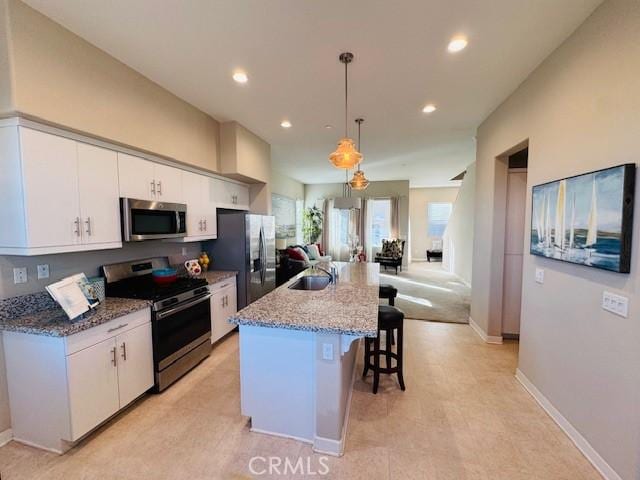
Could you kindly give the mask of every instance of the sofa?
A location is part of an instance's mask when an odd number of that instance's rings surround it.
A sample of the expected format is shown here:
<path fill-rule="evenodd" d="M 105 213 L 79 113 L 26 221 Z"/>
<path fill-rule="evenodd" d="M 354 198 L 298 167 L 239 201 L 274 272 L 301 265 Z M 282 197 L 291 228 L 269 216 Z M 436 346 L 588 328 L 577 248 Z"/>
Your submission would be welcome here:
<path fill-rule="evenodd" d="M 276 282 L 278 286 L 281 285 L 297 274 L 306 269 L 321 262 L 332 262 L 332 257 L 324 254 L 319 244 L 309 244 L 307 245 L 294 245 L 278 251 L 278 259 L 276 273 Z"/>

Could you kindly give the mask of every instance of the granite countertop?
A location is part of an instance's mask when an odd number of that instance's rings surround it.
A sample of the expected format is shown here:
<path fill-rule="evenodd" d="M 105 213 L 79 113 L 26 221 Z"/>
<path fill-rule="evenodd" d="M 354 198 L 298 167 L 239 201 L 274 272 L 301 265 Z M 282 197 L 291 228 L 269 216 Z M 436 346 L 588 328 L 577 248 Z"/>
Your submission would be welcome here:
<path fill-rule="evenodd" d="M 109 297 L 95 309 L 74 320 L 69 320 L 63 310 L 49 298 L 36 294 L 0 301 L 0 330 L 42 335 L 59 337 L 68 336 L 88 329 L 125 315 L 150 307 L 151 302 L 144 300 L 128 299 Z"/>
<path fill-rule="evenodd" d="M 198 278 L 203 278 L 207 281 L 209 285 L 211 285 L 230 278 L 234 277 L 239 273 L 236 271 L 228 271 L 216 270 L 207 271 L 202 273 Z"/>
<path fill-rule="evenodd" d="M 332 262 L 339 269 L 339 278 L 336 285 L 329 284 L 325 289 L 316 291 L 294 290 L 287 288 L 299 278 L 306 275 L 326 275 L 326 273 L 309 268 L 286 283 L 240 311 L 228 320 L 236 325 L 247 325 L 352 335 L 375 337 L 377 332 L 379 281 L 379 263 L 350 263 Z"/>

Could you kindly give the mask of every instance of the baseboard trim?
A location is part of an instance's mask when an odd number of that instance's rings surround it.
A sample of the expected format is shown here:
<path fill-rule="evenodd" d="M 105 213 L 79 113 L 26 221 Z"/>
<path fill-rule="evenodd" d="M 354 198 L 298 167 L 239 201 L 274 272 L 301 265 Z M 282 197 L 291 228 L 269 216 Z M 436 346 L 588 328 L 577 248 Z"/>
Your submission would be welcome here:
<path fill-rule="evenodd" d="M 495 336 L 487 335 L 477 323 L 473 320 L 471 316 L 469 316 L 469 324 L 472 328 L 485 343 L 492 344 L 503 344 L 503 336 Z"/>
<path fill-rule="evenodd" d="M 343 455 L 343 450 L 344 444 L 343 440 L 339 440 L 331 439 L 323 437 L 316 436 L 314 439 L 313 446 L 312 450 L 316 453 L 339 457 Z"/>
<path fill-rule="evenodd" d="M 523 373 L 520 369 L 516 369 L 515 377 L 558 426 L 560 427 L 598 472 L 607 480 L 623 480 L 615 471 L 598 453 L 580 433 L 553 405 Z"/>
<path fill-rule="evenodd" d="M 0 448 L 8 443 L 13 439 L 13 436 L 12 429 L 10 428 L 2 432 L 0 432 Z"/>

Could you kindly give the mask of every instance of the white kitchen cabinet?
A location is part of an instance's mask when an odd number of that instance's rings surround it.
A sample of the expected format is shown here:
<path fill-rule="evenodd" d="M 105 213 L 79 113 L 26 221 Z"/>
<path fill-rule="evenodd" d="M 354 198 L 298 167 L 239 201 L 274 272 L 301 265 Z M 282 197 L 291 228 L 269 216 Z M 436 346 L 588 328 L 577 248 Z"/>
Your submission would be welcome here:
<path fill-rule="evenodd" d="M 114 338 L 110 338 L 73 354 L 67 357 L 70 417 L 71 421 L 71 441 L 78 439 L 118 411 L 120 407 L 118 391 L 117 350 Z"/>
<path fill-rule="evenodd" d="M 119 404 L 121 408 L 129 404 L 154 384 L 153 367 L 153 357 L 151 324 L 147 323 L 122 333 L 116 337 Z"/>
<path fill-rule="evenodd" d="M 187 236 L 177 240 L 186 242 L 195 241 L 199 241 L 217 238 L 217 228 L 216 203 L 211 199 L 209 185 L 211 178 L 206 176 L 186 171 L 182 171 L 182 182 L 183 197 L 187 207 Z"/>
<path fill-rule="evenodd" d="M 237 312 L 237 301 L 236 278 L 234 277 L 209 286 L 212 295 L 211 300 L 212 337 L 211 338 L 212 343 L 217 341 L 235 328 L 235 324 L 230 324 L 227 320 Z"/>
<path fill-rule="evenodd" d="M 60 453 L 64 452 L 78 440 L 151 388 L 154 384 L 152 340 L 150 312 L 147 308 L 66 337 L 60 337 L 5 331 L 2 336 L 5 358 L 13 435 L 15 440 L 34 446 Z"/>
<path fill-rule="evenodd" d="M 118 152 L 119 189 L 120 197 L 147 200 L 153 200 L 155 191 L 154 172 L 154 166 L 153 162 L 131 155 Z"/>
<path fill-rule="evenodd" d="M 217 179 L 212 179 L 211 186 L 211 196 L 215 199 L 216 203 L 219 208 L 245 210 L 249 210 L 249 187 L 245 185 L 235 183 Z"/>
<path fill-rule="evenodd" d="M 182 178 L 182 171 L 176 168 L 157 163 L 135 156 L 118 152 L 118 164 L 120 184 L 120 196 L 122 197 L 152 201 L 157 200 L 174 203 L 183 203 Z"/>
<path fill-rule="evenodd" d="M 23 188 L 27 233 L 27 243 L 30 247 L 65 246 L 81 243 L 81 222 L 79 210 L 77 142 L 64 138 L 25 128 L 19 130 L 23 179 Z"/>
<path fill-rule="evenodd" d="M 83 242 L 89 244 L 116 243 L 121 241 L 121 233 L 119 199 L 118 166 L 116 152 L 88 144 L 78 143 L 78 166 L 80 214 L 83 223 L 82 228 L 82 234 Z"/>
<path fill-rule="evenodd" d="M 114 152 L 84 144 L 70 139 L 20 126 L 0 127 L 0 221 L 4 227 L 0 231 L 0 254 L 19 255 L 37 255 L 121 247 L 117 168 Z"/>

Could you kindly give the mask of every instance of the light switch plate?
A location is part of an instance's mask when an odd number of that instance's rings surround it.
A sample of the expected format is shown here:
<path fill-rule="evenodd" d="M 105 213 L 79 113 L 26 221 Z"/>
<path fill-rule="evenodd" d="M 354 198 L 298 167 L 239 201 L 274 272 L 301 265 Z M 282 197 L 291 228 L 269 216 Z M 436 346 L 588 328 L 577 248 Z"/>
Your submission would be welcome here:
<path fill-rule="evenodd" d="M 45 279 L 49 278 L 49 265 L 47 264 L 43 264 L 41 265 L 37 265 L 37 278 L 40 279 Z"/>
<path fill-rule="evenodd" d="M 535 273 L 535 281 L 540 284 L 543 284 L 544 282 L 544 269 L 538 268 L 536 268 Z"/>
<path fill-rule="evenodd" d="M 605 310 L 615 314 L 622 317 L 627 318 L 628 316 L 628 298 L 608 291 L 604 291 L 602 299 L 602 308 Z"/>
<path fill-rule="evenodd" d="M 323 343 L 322 346 L 322 356 L 323 360 L 333 360 L 333 344 L 329 343 Z"/>
<path fill-rule="evenodd" d="M 26 283 L 27 281 L 27 268 L 25 267 L 21 267 L 19 268 L 15 268 L 13 269 L 14 279 L 14 284 L 19 284 Z"/>

